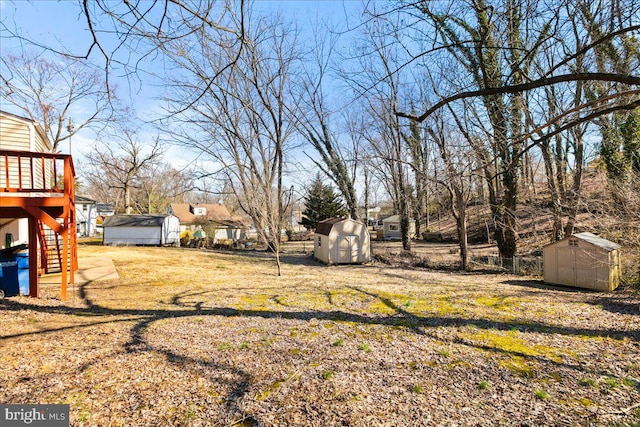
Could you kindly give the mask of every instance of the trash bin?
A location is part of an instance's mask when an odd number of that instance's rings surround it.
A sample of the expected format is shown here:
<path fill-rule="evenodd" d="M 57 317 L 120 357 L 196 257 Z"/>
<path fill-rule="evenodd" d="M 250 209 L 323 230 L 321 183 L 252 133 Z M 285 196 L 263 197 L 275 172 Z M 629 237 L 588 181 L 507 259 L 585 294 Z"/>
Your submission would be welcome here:
<path fill-rule="evenodd" d="M 29 261 L 28 252 L 20 252 L 15 254 L 17 265 L 17 272 L 19 287 L 20 294 L 25 295 L 29 295 Z"/>
<path fill-rule="evenodd" d="M 20 289 L 18 279 L 18 267 L 16 259 L 6 258 L 2 258 L 0 261 L 0 296 L 14 296 L 19 295 Z"/>

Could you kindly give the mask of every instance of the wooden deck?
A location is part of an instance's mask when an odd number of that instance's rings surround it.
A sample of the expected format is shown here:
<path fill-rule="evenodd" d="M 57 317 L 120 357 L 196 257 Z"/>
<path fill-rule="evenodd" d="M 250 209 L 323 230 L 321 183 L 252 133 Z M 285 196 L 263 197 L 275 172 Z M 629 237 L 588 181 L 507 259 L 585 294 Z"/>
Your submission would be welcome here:
<path fill-rule="evenodd" d="M 39 273 L 44 272 L 50 257 L 57 256 L 61 270 L 61 299 L 66 300 L 67 285 L 74 282 L 74 273 L 77 269 L 77 256 L 74 179 L 75 172 L 71 155 L 20 151 L 0 150 L 0 218 L 29 218 L 29 296 L 38 297 Z M 51 252 L 44 234 L 45 225 L 61 238 L 62 244 Z"/>

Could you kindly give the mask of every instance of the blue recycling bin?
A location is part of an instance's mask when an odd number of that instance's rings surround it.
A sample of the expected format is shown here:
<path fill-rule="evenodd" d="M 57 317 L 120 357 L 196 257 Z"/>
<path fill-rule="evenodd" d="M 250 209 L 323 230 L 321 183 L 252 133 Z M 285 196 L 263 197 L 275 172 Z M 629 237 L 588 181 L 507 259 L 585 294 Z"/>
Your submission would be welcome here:
<path fill-rule="evenodd" d="M 16 260 L 11 258 L 0 258 L 0 288 L 3 292 L 5 296 L 14 296 L 19 295 L 20 291 L 18 276 L 18 264 Z"/>
<path fill-rule="evenodd" d="M 28 252 L 20 252 L 15 255 L 17 266 L 17 272 L 19 287 L 20 294 L 25 295 L 29 295 L 29 261 Z"/>

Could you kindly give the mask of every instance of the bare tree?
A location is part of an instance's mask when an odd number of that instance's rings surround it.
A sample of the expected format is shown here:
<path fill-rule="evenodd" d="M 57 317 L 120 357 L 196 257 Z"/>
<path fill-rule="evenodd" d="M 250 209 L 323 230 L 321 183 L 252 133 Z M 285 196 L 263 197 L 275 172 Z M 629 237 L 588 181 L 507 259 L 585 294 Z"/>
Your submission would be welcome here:
<path fill-rule="evenodd" d="M 104 78 L 98 70 L 78 60 L 63 58 L 49 60 L 31 53 L 24 53 L 20 55 L 3 55 L 1 59 L 0 76 L 0 96 L 4 104 L 14 106 L 24 115 L 41 124 L 52 142 L 54 152 L 61 149 L 61 143 L 85 128 L 93 128 L 104 126 L 113 118 L 115 102 L 110 103 L 108 99 L 115 101 L 113 94 L 108 92 Z"/>
<path fill-rule="evenodd" d="M 146 145 L 140 142 L 134 132 L 126 129 L 119 134 L 111 136 L 114 141 L 103 142 L 87 155 L 89 169 L 85 175 L 89 185 L 96 187 L 106 187 L 111 190 L 117 190 L 124 203 L 124 210 L 126 214 L 131 214 L 132 210 L 131 199 L 131 191 L 138 185 L 138 180 L 145 169 L 149 168 L 160 160 L 163 153 L 158 138 L 146 149 Z"/>
<path fill-rule="evenodd" d="M 176 169 L 167 163 L 153 161 L 145 167 L 141 169 L 137 176 L 137 190 L 134 196 L 134 203 L 140 212 L 155 213 L 159 213 L 166 212 L 168 207 L 172 203 L 186 203 L 190 196 L 194 188 L 194 176 L 188 171 L 181 171 Z"/>
<path fill-rule="evenodd" d="M 225 42 L 224 49 L 234 52 L 225 63 L 220 64 L 215 73 L 211 74 L 207 85 L 198 92 L 193 92 L 190 100 L 194 102 L 199 99 L 217 76 L 234 65 L 245 45 L 244 32 L 244 18 L 245 0 L 235 2 L 227 0 L 201 0 L 193 2 L 180 0 L 162 0 L 113 2 L 108 0 L 77 0 L 78 13 L 84 20 L 87 37 L 77 50 L 71 50 L 50 40 L 43 40 L 24 32 L 6 17 L 0 23 L 3 33 L 8 37 L 16 39 L 23 43 L 63 57 L 79 60 L 89 60 L 102 63 L 107 86 L 112 86 L 111 77 L 114 71 L 131 79 L 142 81 L 140 74 L 155 75 L 157 60 L 165 58 L 172 60 L 180 57 L 182 53 L 173 49 L 173 43 L 194 43 L 194 35 L 204 31 L 211 31 L 222 35 Z M 239 15 L 239 21 L 234 20 Z"/>
<path fill-rule="evenodd" d="M 441 117 L 434 117 L 426 123 L 426 129 L 431 140 L 435 143 L 444 166 L 443 173 L 436 182 L 447 191 L 449 200 L 448 205 L 451 213 L 456 221 L 456 228 L 458 236 L 461 266 L 463 270 L 468 270 L 468 221 L 467 208 L 471 195 L 474 167 L 473 151 L 465 140 L 465 135 L 451 131 L 445 124 Z M 456 119 L 457 125 L 462 126 L 460 121 Z M 465 131 L 461 133 L 468 135 Z"/>
<path fill-rule="evenodd" d="M 395 72 L 414 62 L 442 65 L 435 81 L 449 81 L 448 90 L 435 102 L 426 105 L 422 114 L 416 115 L 400 111 L 399 116 L 423 121 L 435 112 L 452 103 L 475 111 L 473 119 L 479 135 L 483 135 L 483 140 L 474 139 L 474 148 L 484 167 L 490 205 L 495 222 L 495 236 L 502 257 L 511 258 L 517 251 L 517 228 L 515 212 L 517 207 L 522 158 L 529 148 L 526 142 L 533 140 L 537 128 L 527 129 L 525 99 L 531 99 L 544 93 L 544 88 L 569 82 L 613 82 L 629 85 L 640 85 L 640 76 L 622 72 L 574 68 L 576 60 L 588 54 L 593 57 L 594 48 L 621 35 L 638 31 L 638 4 L 627 5 L 624 16 L 613 24 L 606 34 L 592 38 L 593 43 L 569 45 L 565 42 L 585 33 L 584 27 L 574 29 L 571 25 L 574 15 L 563 10 L 566 3 L 511 0 L 499 2 L 474 0 L 469 2 L 430 2 L 412 3 L 399 9 L 414 45 L 403 44 L 402 48 L 410 52 L 411 59 L 400 66 Z M 547 129 L 557 122 L 557 128 L 544 134 L 549 138 L 615 110 L 625 110 L 640 106 L 640 98 L 620 92 L 591 102 L 582 98 L 571 114 L 561 111 L 542 125 Z M 549 53 L 547 61 L 536 61 L 542 53 Z M 604 18 L 602 3 L 596 9 Z M 432 73 L 438 71 L 436 67 L 428 66 Z M 405 112 L 413 99 L 405 102 Z M 455 82 L 448 78 L 453 73 Z M 395 19 L 388 19 L 392 26 Z"/>
<path fill-rule="evenodd" d="M 302 99 L 304 108 L 296 108 L 299 116 L 298 125 L 300 131 L 319 155 L 320 161 L 310 154 L 309 157 L 314 163 L 336 186 L 342 195 L 351 218 L 359 219 L 358 203 L 356 195 L 355 184 L 359 160 L 360 148 L 357 133 L 349 132 L 351 145 L 341 144 L 338 135 L 342 134 L 336 127 L 336 112 L 330 108 L 327 92 L 332 91 L 329 71 L 330 63 L 337 40 L 330 32 L 326 32 L 326 37 L 316 37 L 316 43 L 313 52 L 314 56 L 302 80 Z M 322 33 L 319 28 L 315 34 Z"/>
<path fill-rule="evenodd" d="M 299 57 L 296 47 L 296 33 L 280 21 L 262 20 L 246 28 L 247 45 L 233 67 L 211 81 L 211 75 L 217 73 L 221 64 L 228 63 L 236 53 L 231 49 L 220 49 L 221 43 L 216 33 L 201 31 L 198 46 L 184 46 L 177 42 L 172 48 L 184 52 L 179 64 L 181 76 L 175 82 L 175 90 L 170 100 L 173 111 L 173 120 L 166 125 L 174 130 L 176 140 L 195 151 L 216 165 L 207 172 L 218 175 L 234 192 L 243 210 L 251 217 L 259 235 L 275 255 L 279 275 L 281 274 L 280 255 L 280 232 L 284 225 L 286 208 L 292 193 L 283 187 L 285 156 L 294 130 L 295 114 L 298 103 L 290 86 L 295 82 L 296 65 Z M 191 94 L 204 91 L 198 102 L 192 102 Z"/>

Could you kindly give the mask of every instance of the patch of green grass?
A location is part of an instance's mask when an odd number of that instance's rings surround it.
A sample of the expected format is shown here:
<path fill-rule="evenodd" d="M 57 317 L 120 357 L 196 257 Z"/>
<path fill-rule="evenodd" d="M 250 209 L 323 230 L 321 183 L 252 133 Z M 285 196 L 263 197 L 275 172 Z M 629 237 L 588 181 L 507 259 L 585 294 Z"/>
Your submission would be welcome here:
<path fill-rule="evenodd" d="M 269 385 L 266 389 L 259 393 L 257 397 L 258 400 L 263 400 L 267 398 L 271 393 L 279 388 L 284 382 L 285 381 L 279 380 L 278 380 Z"/>
<path fill-rule="evenodd" d="M 521 337 L 522 335 L 518 330 L 505 332 L 490 330 L 481 330 L 462 334 L 464 338 L 468 339 L 471 341 L 476 342 L 484 346 L 491 347 L 502 351 L 506 353 L 523 356 L 544 356 L 553 361 L 559 363 L 563 361 L 559 355 L 559 350 L 549 346 L 539 345 L 533 345 L 528 343 Z"/>
<path fill-rule="evenodd" d="M 334 341 L 332 345 L 336 347 L 340 347 L 344 346 L 344 339 L 340 338 L 339 338 L 335 341 Z"/>
<path fill-rule="evenodd" d="M 487 388 L 489 384 L 488 382 L 489 381 L 483 380 L 478 383 L 478 388 L 481 390 L 483 390 Z"/>
<path fill-rule="evenodd" d="M 371 350 L 370 345 L 366 343 L 363 343 L 358 346 L 359 351 L 360 350 L 366 352 L 370 352 Z"/>
<path fill-rule="evenodd" d="M 540 389 L 538 389 L 534 391 L 534 395 L 537 399 L 544 400 L 548 399 L 550 397 L 548 393 L 544 390 Z"/>
<path fill-rule="evenodd" d="M 597 387 L 596 382 L 594 379 L 588 378 L 581 378 L 578 383 L 582 386 L 586 386 Z"/>
<path fill-rule="evenodd" d="M 224 342 L 220 344 L 219 343 L 218 350 L 220 351 L 231 350 L 232 348 L 231 344 L 227 343 L 228 342 Z"/>
<path fill-rule="evenodd" d="M 422 394 L 424 393 L 423 386 L 421 385 L 413 385 L 411 389 L 414 393 L 418 394 Z"/>
<path fill-rule="evenodd" d="M 638 385 L 638 382 L 630 378 L 624 378 L 622 382 L 623 385 L 627 387 L 634 387 Z"/>
<path fill-rule="evenodd" d="M 245 349 L 249 348 L 249 343 L 246 341 L 245 341 L 240 345 L 240 349 Z"/>
<path fill-rule="evenodd" d="M 579 404 L 586 407 L 593 406 L 594 404 L 592 401 L 586 398 L 581 398 L 576 401 L 579 403 Z"/>
<path fill-rule="evenodd" d="M 440 349 L 436 352 L 442 356 L 446 357 L 450 357 L 451 356 L 451 352 L 449 350 L 445 349 Z"/>
<path fill-rule="evenodd" d="M 218 269 L 224 269 L 228 268 L 226 266 L 222 264 L 219 264 L 215 267 Z"/>
<path fill-rule="evenodd" d="M 499 362 L 499 365 L 509 370 L 522 378 L 536 378 L 537 374 L 534 368 L 527 363 L 524 358 L 518 356 L 514 356 L 507 360 Z"/>
<path fill-rule="evenodd" d="M 334 376 L 334 372 L 330 370 L 324 370 L 322 373 L 322 377 L 324 380 L 328 380 L 332 378 Z"/>
<path fill-rule="evenodd" d="M 617 379 L 612 377 L 608 377 L 603 380 L 603 381 L 606 385 L 613 389 L 620 387 L 620 381 Z"/>

